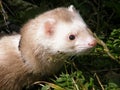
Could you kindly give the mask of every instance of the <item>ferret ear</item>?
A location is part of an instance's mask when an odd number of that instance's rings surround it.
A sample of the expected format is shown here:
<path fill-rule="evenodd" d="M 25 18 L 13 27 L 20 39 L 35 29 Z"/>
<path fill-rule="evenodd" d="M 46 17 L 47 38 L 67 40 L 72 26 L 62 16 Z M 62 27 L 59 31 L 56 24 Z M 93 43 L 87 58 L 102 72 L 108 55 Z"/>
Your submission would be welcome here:
<path fill-rule="evenodd" d="M 68 10 L 72 12 L 76 12 L 76 10 L 74 6 L 72 5 L 71 4 L 68 8 Z"/>
<path fill-rule="evenodd" d="M 47 19 L 44 24 L 45 32 L 46 35 L 48 36 L 52 36 L 54 33 L 54 29 L 56 21 L 55 19 Z"/>

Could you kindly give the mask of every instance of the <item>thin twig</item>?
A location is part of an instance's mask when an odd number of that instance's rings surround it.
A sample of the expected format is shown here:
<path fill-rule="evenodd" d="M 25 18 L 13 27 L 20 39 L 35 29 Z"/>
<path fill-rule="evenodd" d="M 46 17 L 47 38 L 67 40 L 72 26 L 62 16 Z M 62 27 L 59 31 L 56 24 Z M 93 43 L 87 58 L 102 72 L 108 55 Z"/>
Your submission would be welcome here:
<path fill-rule="evenodd" d="M 93 35 L 96 37 L 97 43 L 103 46 L 104 47 L 104 51 L 113 59 L 115 60 L 115 58 L 110 52 L 108 48 L 104 42 L 98 38 L 96 34 Z"/>
<path fill-rule="evenodd" d="M 76 89 L 77 90 L 79 90 L 78 86 L 73 78 L 72 79 L 73 83 Z"/>
<path fill-rule="evenodd" d="M 0 12 L 2 13 L 4 20 L 5 24 L 7 27 L 8 28 L 7 22 L 8 18 L 8 16 L 6 12 L 3 7 L 2 2 L 1 0 L 0 1 Z"/>
<path fill-rule="evenodd" d="M 65 89 L 55 84 L 49 82 L 43 81 L 38 81 L 32 84 L 34 85 L 37 84 L 35 85 L 40 85 L 41 87 L 41 83 L 46 84 L 55 89 L 56 90 L 65 90 Z"/>
<path fill-rule="evenodd" d="M 103 46 L 104 50 L 112 60 L 114 60 L 120 64 L 120 61 L 115 58 L 110 52 L 110 51 L 105 43 L 97 37 L 97 36 L 94 32 L 94 35 L 98 44 L 102 46 Z"/>
<path fill-rule="evenodd" d="M 93 73 L 98 72 L 102 72 L 111 71 L 115 71 L 120 70 L 120 68 L 114 68 L 112 69 L 106 69 L 98 70 L 90 71 Z"/>
<path fill-rule="evenodd" d="M 102 89 L 103 90 L 105 90 L 97 74 L 95 72 L 95 76 L 98 82 Z"/>

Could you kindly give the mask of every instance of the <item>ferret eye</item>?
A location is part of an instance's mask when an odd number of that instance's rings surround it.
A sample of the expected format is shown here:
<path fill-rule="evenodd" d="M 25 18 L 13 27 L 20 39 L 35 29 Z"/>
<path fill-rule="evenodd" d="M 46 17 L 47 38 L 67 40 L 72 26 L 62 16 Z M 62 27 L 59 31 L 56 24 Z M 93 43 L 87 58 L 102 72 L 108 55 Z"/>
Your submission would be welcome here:
<path fill-rule="evenodd" d="M 69 38 L 70 40 L 74 40 L 75 39 L 75 35 L 70 35 Z"/>

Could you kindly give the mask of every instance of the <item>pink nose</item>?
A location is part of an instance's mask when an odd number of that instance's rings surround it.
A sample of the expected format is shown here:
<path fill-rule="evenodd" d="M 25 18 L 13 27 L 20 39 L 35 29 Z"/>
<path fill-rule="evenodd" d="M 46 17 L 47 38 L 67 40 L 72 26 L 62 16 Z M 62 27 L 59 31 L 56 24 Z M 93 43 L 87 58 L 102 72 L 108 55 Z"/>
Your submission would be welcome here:
<path fill-rule="evenodd" d="M 96 46 L 97 43 L 96 40 L 94 40 L 90 42 L 87 44 L 90 46 Z"/>

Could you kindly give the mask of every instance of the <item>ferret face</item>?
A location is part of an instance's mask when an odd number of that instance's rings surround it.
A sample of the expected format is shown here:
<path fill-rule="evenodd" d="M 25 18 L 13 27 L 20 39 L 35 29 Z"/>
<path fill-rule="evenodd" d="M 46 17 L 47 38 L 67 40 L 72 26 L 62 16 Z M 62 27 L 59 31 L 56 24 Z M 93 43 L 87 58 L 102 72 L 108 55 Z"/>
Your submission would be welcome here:
<path fill-rule="evenodd" d="M 68 18 L 69 16 L 68 14 L 68 17 L 66 18 L 71 20 L 67 22 L 63 20 L 58 20 L 58 21 L 57 23 L 55 19 L 52 20 L 51 18 L 50 22 L 52 23 L 50 28 L 50 23 L 46 29 L 48 29 L 47 33 L 49 33 L 50 37 L 48 40 L 48 43 L 46 43 L 48 46 L 49 50 L 53 53 L 61 52 L 66 53 L 79 53 L 81 54 L 87 51 L 91 48 L 95 46 L 96 45 L 96 41 L 89 29 L 83 20 L 81 16 L 77 13 L 73 7 L 69 7 L 68 10 L 72 16 L 73 13 L 73 17 Z"/>
<path fill-rule="evenodd" d="M 51 44 L 50 48 L 53 53 L 59 52 L 68 53 L 81 53 L 81 54 L 85 52 L 96 45 L 96 41 L 95 39 L 89 31 L 89 30 L 85 24 L 80 21 L 74 21 L 70 23 L 68 23 L 60 22 L 58 26 L 56 27 L 56 31 L 53 37 L 52 36 L 53 40 L 51 40 L 52 44 Z"/>
<path fill-rule="evenodd" d="M 31 21 L 26 25 L 23 27 L 22 34 L 22 38 L 25 42 L 23 45 L 29 44 L 25 47 L 31 46 L 31 48 L 36 48 L 33 50 L 38 49 L 41 44 L 43 48 L 49 52 L 55 54 L 58 52 L 67 53 L 78 53 L 82 54 L 82 53 L 87 51 L 89 49 L 95 46 L 96 45 L 96 41 L 92 34 L 90 33 L 89 29 L 85 23 L 82 18 L 74 8 L 75 7 L 70 6 L 69 8 L 58 8 L 54 10 L 49 11 L 37 17 Z M 26 37 L 26 41 L 25 39 Z"/>
<path fill-rule="evenodd" d="M 89 30 L 89 29 L 85 23 L 80 15 L 73 9 L 71 8 L 73 7 L 69 7 L 68 10 L 68 12 L 72 15 L 65 18 L 64 16 L 63 16 L 64 18 L 62 18 L 63 20 L 59 19 L 59 16 L 57 21 L 56 18 L 49 18 L 47 22 L 45 24 L 44 22 L 44 26 L 45 34 L 43 34 L 47 37 L 46 39 L 46 43 L 45 40 L 43 41 L 45 48 L 50 50 L 50 52 L 55 53 L 59 52 L 68 53 L 81 53 L 81 54 L 85 52 L 89 49 L 95 46 L 96 45 L 96 41 L 95 39 Z M 63 19 L 67 19 L 65 20 Z M 68 19 L 68 22 L 67 20 Z"/>

